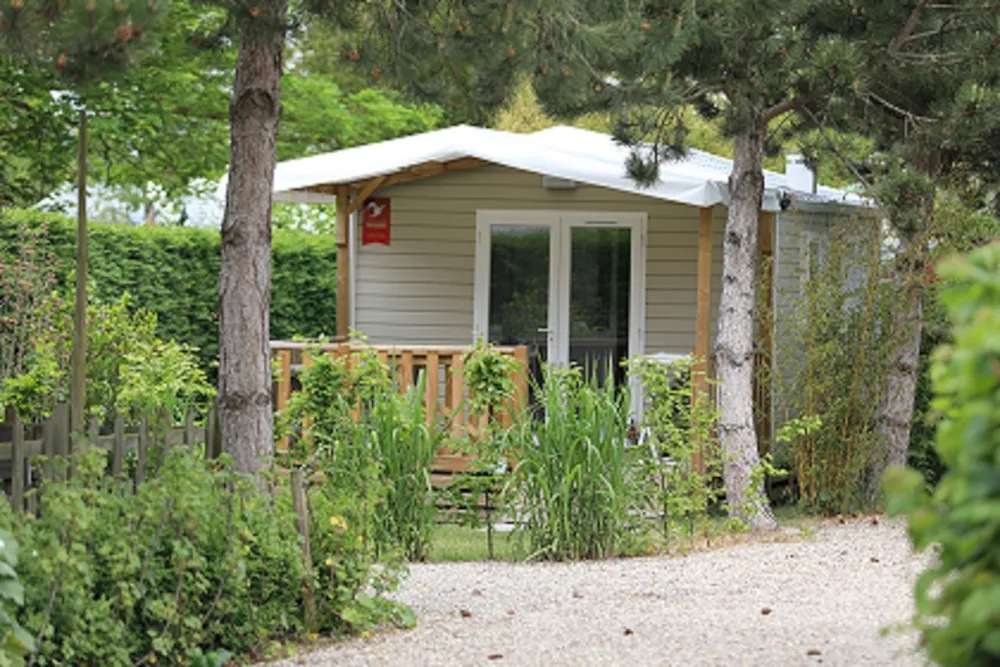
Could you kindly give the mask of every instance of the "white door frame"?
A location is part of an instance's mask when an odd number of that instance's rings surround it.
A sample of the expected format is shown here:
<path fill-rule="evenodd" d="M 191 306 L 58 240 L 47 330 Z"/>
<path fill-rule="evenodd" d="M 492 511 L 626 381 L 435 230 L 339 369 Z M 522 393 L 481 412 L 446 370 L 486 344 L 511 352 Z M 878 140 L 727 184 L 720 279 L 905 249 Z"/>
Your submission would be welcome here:
<path fill-rule="evenodd" d="M 546 211 L 512 211 L 476 210 L 476 236 L 474 286 L 474 319 L 473 340 L 488 339 L 489 331 L 489 306 L 491 263 L 490 226 L 495 225 L 535 227 L 548 227 L 550 236 L 549 299 L 547 318 L 547 363 L 555 363 L 553 355 L 558 354 L 559 296 L 556 287 L 559 283 L 559 261 L 554 261 L 560 254 L 559 218 Z"/>
<path fill-rule="evenodd" d="M 563 364 L 568 363 L 571 242 L 571 228 L 598 226 L 628 228 L 632 230 L 629 320 L 629 357 L 643 353 L 645 317 L 645 254 L 647 214 L 634 212 L 587 211 L 485 210 L 476 211 L 476 246 L 474 284 L 474 340 L 488 336 L 490 257 L 490 226 L 495 225 L 545 226 L 550 229 L 550 252 L 548 334 L 549 363 Z"/>

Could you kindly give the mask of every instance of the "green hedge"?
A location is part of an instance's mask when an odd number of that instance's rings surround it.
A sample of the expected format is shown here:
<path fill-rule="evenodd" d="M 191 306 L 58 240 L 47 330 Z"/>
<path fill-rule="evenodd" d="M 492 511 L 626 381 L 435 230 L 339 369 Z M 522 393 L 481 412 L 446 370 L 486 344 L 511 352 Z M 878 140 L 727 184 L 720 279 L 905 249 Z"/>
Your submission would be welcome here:
<path fill-rule="evenodd" d="M 220 236 L 217 230 L 176 227 L 140 227 L 95 223 L 90 225 L 89 246 L 89 282 L 92 299 L 113 301 L 124 291 L 131 292 L 136 306 L 157 313 L 159 337 L 197 346 L 201 359 L 208 367 L 218 359 L 218 326 L 217 287 L 220 259 Z M 333 236 L 290 231 L 274 231 L 273 242 L 271 336 L 275 339 L 336 333 L 336 246 Z M 37 226 L 48 223 L 47 241 L 60 261 L 59 274 L 68 287 L 75 267 L 75 222 L 59 215 L 19 210 L 4 210 L 0 212 L 0 259 L 17 254 L 18 227 L 22 224 Z"/>

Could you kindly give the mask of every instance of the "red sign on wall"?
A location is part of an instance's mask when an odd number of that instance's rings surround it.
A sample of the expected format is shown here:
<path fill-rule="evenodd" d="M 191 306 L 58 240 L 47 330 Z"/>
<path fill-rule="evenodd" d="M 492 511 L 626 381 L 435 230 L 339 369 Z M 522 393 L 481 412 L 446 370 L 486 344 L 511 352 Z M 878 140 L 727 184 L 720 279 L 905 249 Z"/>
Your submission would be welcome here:
<path fill-rule="evenodd" d="M 371 198 L 366 200 L 362 208 L 362 245 L 377 243 L 390 246 L 391 218 L 390 198 Z"/>

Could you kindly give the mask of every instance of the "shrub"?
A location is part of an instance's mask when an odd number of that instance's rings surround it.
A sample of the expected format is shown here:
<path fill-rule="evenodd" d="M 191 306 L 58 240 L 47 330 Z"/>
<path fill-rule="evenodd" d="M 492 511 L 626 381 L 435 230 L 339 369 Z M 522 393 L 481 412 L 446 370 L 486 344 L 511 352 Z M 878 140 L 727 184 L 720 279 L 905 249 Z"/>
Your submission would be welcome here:
<path fill-rule="evenodd" d="M 872 504 L 868 474 L 883 446 L 876 430 L 880 404 L 885 394 L 888 365 L 906 332 L 892 326 L 894 313 L 902 300 L 880 259 L 881 232 L 878 226 L 862 219 L 833 226 L 823 244 L 822 258 L 817 257 L 818 248 L 811 248 L 810 270 L 801 292 L 781 313 L 781 325 L 778 331 L 778 354 L 783 363 L 776 377 L 780 404 L 784 409 L 783 419 L 803 418 L 814 424 L 814 428 L 789 430 L 788 449 L 781 450 L 796 478 L 799 503 L 810 510 L 828 513 L 856 511 Z"/>
<path fill-rule="evenodd" d="M 40 637 L 37 664 L 131 665 L 139 662 L 173 664 L 207 660 L 223 648 L 241 655 L 261 649 L 267 642 L 309 631 L 341 632 L 393 617 L 395 605 L 369 600 L 366 589 L 386 590 L 396 579 L 373 571 L 371 558 L 357 558 L 358 544 L 333 541 L 329 516 L 315 516 L 312 568 L 304 564 L 290 496 L 282 487 L 271 498 L 248 479 L 230 471 L 228 461 L 206 462 L 184 448 L 173 448 L 156 476 L 131 493 L 125 480 L 108 484 L 103 453 L 91 451 L 73 457 L 74 474 L 68 481 L 46 482 L 41 490 L 39 518 L 0 511 L 0 526 L 14 533 L 30 557 L 21 560 L 26 594 L 22 622 L 32 634 Z M 303 612 L 303 584 L 311 581 L 320 600 L 316 625 L 308 627 Z M 313 497 L 315 512 L 326 512 L 333 492 Z"/>
<path fill-rule="evenodd" d="M 207 381 L 206 374 L 197 364 L 196 351 L 179 343 L 159 340 L 155 335 L 156 316 L 144 310 L 134 310 L 127 292 L 114 302 L 90 304 L 87 309 L 88 329 L 88 348 L 86 368 L 86 408 L 90 414 L 102 421 L 110 420 L 113 409 L 133 420 L 140 414 L 157 416 L 168 410 L 175 420 L 182 420 L 185 410 L 204 408 L 214 391 Z M 66 307 L 60 307 L 45 331 L 32 338 L 21 366 L 21 372 L 0 382 L 0 408 L 8 404 L 16 407 L 23 418 L 30 421 L 40 419 L 50 414 L 54 404 L 66 400 L 69 391 L 70 365 L 65 342 L 71 336 L 72 320 Z"/>
<path fill-rule="evenodd" d="M 16 620 L 16 611 L 24 602 L 24 589 L 18 577 L 16 569 L 18 562 L 18 544 L 14 536 L 5 530 L 0 530 L 0 663 L 6 667 L 22 667 L 25 663 L 25 659 L 35 648 L 34 638 L 25 631 Z"/>
<path fill-rule="evenodd" d="M 510 432 L 513 422 L 504 419 L 514 406 L 517 376 L 527 372 L 514 358 L 499 351 L 493 345 L 480 340 L 465 356 L 461 373 L 468 392 L 465 406 L 471 424 L 448 444 L 456 450 L 471 456 L 466 468 L 459 474 L 454 476 L 441 495 L 458 511 L 458 519 L 465 525 L 478 528 L 485 524 L 488 559 L 494 559 L 494 515 L 505 512 L 512 495 L 510 469 Z"/>
<path fill-rule="evenodd" d="M 690 535 L 695 532 L 696 522 L 707 520 L 709 510 L 722 493 L 722 489 L 714 482 L 721 473 L 722 460 L 717 438 L 712 435 L 718 415 L 716 407 L 706 395 L 704 400 L 694 401 L 692 375 L 698 372 L 695 359 L 687 357 L 668 363 L 647 357 L 637 357 L 629 361 L 629 372 L 641 385 L 645 402 L 641 427 L 648 436 L 648 456 L 644 458 L 647 477 L 653 481 L 649 508 L 661 517 L 661 529 L 664 539 L 670 539 L 672 531 Z"/>
<path fill-rule="evenodd" d="M 327 477 L 323 488 L 350 490 L 356 500 L 345 508 L 332 508 L 335 515 L 344 517 L 348 529 L 364 539 L 371 540 L 374 548 L 385 555 L 400 552 L 410 560 L 422 560 L 428 552 L 435 511 L 431 498 L 430 469 L 434 455 L 441 441 L 440 431 L 427 423 L 422 376 L 416 386 L 400 388 L 390 379 L 389 369 L 374 349 L 366 348 L 348 364 L 345 359 L 330 357 L 317 347 L 310 351 L 311 365 L 301 375 L 302 391 L 293 394 L 284 422 L 286 428 L 299 436 L 290 449 L 288 461 L 322 473 Z"/>
<path fill-rule="evenodd" d="M 512 432 L 512 454 L 517 463 L 514 471 L 520 527 L 528 539 L 531 556 L 553 559 L 599 558 L 625 553 L 632 539 L 646 527 L 637 511 L 641 508 L 642 488 L 637 449 L 628 445 L 629 411 L 626 390 L 609 383 L 601 388 L 594 377 L 585 381 L 579 368 L 561 369 L 545 368 L 544 383 L 537 389 L 538 405 Z"/>
<path fill-rule="evenodd" d="M 89 282 L 92 298 L 98 302 L 114 302 L 125 292 L 132 294 L 132 306 L 156 314 L 156 333 L 162 340 L 174 340 L 198 349 L 202 365 L 207 371 L 218 358 L 218 282 L 220 255 L 220 239 L 218 230 L 180 227 L 135 227 L 124 225 L 92 223 L 89 228 Z M 276 229 L 272 241 L 271 337 L 284 340 L 298 335 L 313 337 L 336 332 L 336 246 L 334 236 Z M 6 209 L 0 212 L 0 266 L 21 256 L 20 236 L 26 234 L 35 239 L 37 252 L 58 260 L 57 285 L 69 290 L 75 263 L 75 222 L 56 214 Z"/>
<path fill-rule="evenodd" d="M 923 634 L 930 659 L 941 665 L 986 666 L 1000 663 L 1000 459 L 1000 244 L 994 243 L 963 258 L 949 260 L 940 267 L 940 274 L 950 281 L 941 291 L 954 326 L 954 344 L 942 346 L 935 352 L 932 373 L 935 396 L 931 407 L 942 417 L 936 431 L 936 449 L 947 469 L 933 493 L 927 493 L 923 477 L 916 471 L 893 470 L 885 482 L 892 511 L 908 513 L 910 534 L 917 549 L 938 545 L 938 559 L 920 576 L 916 588 L 916 622 Z"/>

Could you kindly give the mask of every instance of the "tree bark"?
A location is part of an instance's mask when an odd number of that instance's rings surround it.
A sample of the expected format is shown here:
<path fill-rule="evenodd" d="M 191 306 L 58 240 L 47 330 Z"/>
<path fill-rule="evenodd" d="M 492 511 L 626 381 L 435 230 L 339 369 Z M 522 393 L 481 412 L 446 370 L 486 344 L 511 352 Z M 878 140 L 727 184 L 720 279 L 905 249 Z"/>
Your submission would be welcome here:
<path fill-rule="evenodd" d="M 903 234 L 900 240 L 900 252 L 903 257 L 899 272 L 900 279 L 899 292 L 903 299 L 898 311 L 894 315 L 893 330 L 899 341 L 899 345 L 887 368 L 885 393 L 879 406 L 876 430 L 879 437 L 879 444 L 866 473 L 869 500 L 876 503 L 881 492 L 881 480 L 888 467 L 907 465 L 917 380 L 919 375 L 923 311 L 923 278 L 922 249 L 913 247 L 913 241 Z"/>
<path fill-rule="evenodd" d="M 762 479 L 753 484 L 753 473 L 760 463 L 753 414 L 753 332 L 756 274 L 758 259 L 758 224 L 764 189 L 762 164 L 766 123 L 757 112 L 750 120 L 749 128 L 735 138 L 733 168 L 729 181 L 730 201 L 724 238 L 723 280 L 716 352 L 720 417 L 718 427 L 723 459 L 723 475 L 730 515 L 742 519 L 754 530 L 773 530 L 777 524 L 766 497 Z"/>
<path fill-rule="evenodd" d="M 219 404 L 223 451 L 233 456 L 235 470 L 255 475 L 268 464 L 273 451 L 273 421 L 269 343 L 269 319 L 271 280 L 271 211 L 277 130 L 280 114 L 280 97 L 287 0 L 260 3 L 260 14 L 243 26 L 230 108 L 231 148 L 225 212 L 222 226 L 221 265 L 219 284 L 220 334 Z"/>

